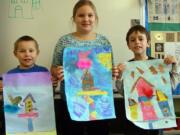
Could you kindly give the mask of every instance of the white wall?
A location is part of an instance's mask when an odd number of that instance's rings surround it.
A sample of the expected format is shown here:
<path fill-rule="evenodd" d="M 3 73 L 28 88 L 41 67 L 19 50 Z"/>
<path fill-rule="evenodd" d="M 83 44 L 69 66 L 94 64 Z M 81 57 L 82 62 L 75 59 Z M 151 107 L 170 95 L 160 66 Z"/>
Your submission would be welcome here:
<path fill-rule="evenodd" d="M 31 14 L 33 18 L 28 19 L 24 17 L 25 18 L 13 18 L 10 14 L 10 0 L 0 0 L 0 60 L 1 64 L 0 69 L 0 74 L 10 69 L 15 67 L 18 63 L 13 54 L 13 44 L 16 39 L 23 35 L 29 35 L 33 36 L 37 40 L 40 45 L 40 55 L 37 62 L 38 64 L 43 65 L 49 68 L 51 64 L 52 56 L 54 47 L 59 37 L 74 30 L 74 27 L 71 21 L 72 9 L 77 0 L 41 0 L 40 7 L 39 9 L 33 9 Z M 99 18 L 99 23 L 96 29 L 97 32 L 102 34 L 108 37 L 113 47 L 115 63 L 123 62 L 131 58 L 133 56 L 126 46 L 125 37 L 126 33 L 130 26 L 130 19 L 138 19 L 143 20 L 142 9 L 139 4 L 139 0 L 92 0 L 96 6 L 98 12 Z"/>

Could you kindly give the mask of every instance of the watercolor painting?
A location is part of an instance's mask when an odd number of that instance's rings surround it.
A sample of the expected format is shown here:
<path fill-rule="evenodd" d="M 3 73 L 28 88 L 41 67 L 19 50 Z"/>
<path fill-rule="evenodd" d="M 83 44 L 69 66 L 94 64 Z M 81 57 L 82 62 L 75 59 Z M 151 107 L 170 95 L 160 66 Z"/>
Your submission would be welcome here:
<path fill-rule="evenodd" d="M 147 129 L 158 129 L 165 128 L 176 127 L 176 117 L 175 117 L 173 101 L 171 87 L 169 71 L 170 72 L 171 67 L 163 63 L 163 60 L 158 59 L 160 60 L 137 61 L 131 62 L 127 62 L 125 72 L 123 73 L 124 87 L 125 98 L 126 114 L 127 118 L 131 121 L 136 125 L 142 128 Z"/>
<path fill-rule="evenodd" d="M 6 133 L 9 135 L 14 135 L 27 134 L 27 133 L 35 135 L 39 133 L 48 133 L 51 135 L 56 135 L 54 108 L 53 95 L 52 84 L 49 72 L 35 72 L 33 73 L 24 73 L 8 74 L 4 74 L 3 77 L 3 85 L 4 109 L 5 117 L 6 129 Z"/>
<path fill-rule="evenodd" d="M 109 46 L 96 47 L 95 45 L 90 47 L 69 47 L 65 49 L 63 57 L 64 76 L 65 80 L 65 91 L 68 107 L 70 113 L 71 119 L 78 121 L 87 121 L 105 119 L 115 118 L 114 105 L 113 97 L 112 82 L 112 55 L 111 57 L 112 48 Z"/>

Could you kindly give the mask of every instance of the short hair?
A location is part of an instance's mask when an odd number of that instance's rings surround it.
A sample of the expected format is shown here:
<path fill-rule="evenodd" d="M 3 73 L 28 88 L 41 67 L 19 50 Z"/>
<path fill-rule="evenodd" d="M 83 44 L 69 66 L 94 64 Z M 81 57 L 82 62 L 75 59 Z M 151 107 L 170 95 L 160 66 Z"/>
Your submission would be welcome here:
<path fill-rule="evenodd" d="M 14 51 L 17 51 L 18 47 L 18 44 L 23 41 L 33 41 L 35 44 L 36 49 L 39 51 L 39 46 L 37 42 L 33 37 L 26 35 L 25 35 L 21 37 L 16 40 L 14 44 Z"/>
<path fill-rule="evenodd" d="M 73 9 L 73 17 L 72 15 L 73 21 L 75 17 L 78 9 L 83 6 L 87 5 L 91 7 L 93 10 L 95 14 L 96 19 L 98 22 L 98 17 L 96 8 L 94 4 L 89 0 L 79 0 L 75 5 Z"/>
<path fill-rule="evenodd" d="M 142 33 L 146 35 L 147 41 L 148 43 L 150 40 L 150 36 L 146 29 L 144 29 L 146 28 L 141 25 L 134 25 L 136 26 L 132 26 L 128 31 L 126 35 L 126 41 L 128 46 L 129 40 L 129 36 L 134 32 L 138 32 Z"/>

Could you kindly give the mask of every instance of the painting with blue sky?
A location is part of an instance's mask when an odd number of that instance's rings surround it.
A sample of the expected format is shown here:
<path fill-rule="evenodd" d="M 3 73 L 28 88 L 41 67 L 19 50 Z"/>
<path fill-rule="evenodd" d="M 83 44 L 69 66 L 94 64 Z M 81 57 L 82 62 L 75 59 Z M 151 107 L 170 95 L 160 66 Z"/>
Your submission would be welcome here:
<path fill-rule="evenodd" d="M 144 129 L 160 129 L 165 128 L 176 127 L 176 117 L 174 111 L 173 99 L 172 95 L 171 86 L 170 75 L 169 73 L 171 69 L 171 65 L 168 65 L 164 64 L 163 60 L 157 59 L 156 60 L 140 61 L 127 62 L 125 71 L 123 72 L 124 90 L 126 114 L 127 118 L 135 124 L 135 125 L 140 127 Z"/>
<path fill-rule="evenodd" d="M 114 105 L 113 97 L 112 82 L 112 58 L 111 54 L 112 50 L 110 46 L 104 46 L 100 47 L 94 46 L 90 46 L 88 47 L 69 47 L 65 49 L 63 57 L 64 76 L 65 80 L 65 92 L 67 101 L 68 109 L 70 113 L 71 119 L 78 121 L 86 121 L 106 119 L 115 118 Z"/>

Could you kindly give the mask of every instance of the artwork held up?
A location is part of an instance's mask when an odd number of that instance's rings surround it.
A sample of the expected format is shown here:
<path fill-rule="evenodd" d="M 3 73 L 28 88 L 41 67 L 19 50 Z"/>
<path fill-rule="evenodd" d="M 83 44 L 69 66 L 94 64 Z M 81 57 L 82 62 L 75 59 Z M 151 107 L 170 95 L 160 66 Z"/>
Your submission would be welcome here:
<path fill-rule="evenodd" d="M 169 70 L 170 72 L 170 67 L 164 64 L 162 60 L 149 60 L 147 61 L 140 61 L 128 62 L 126 65 L 126 69 L 124 73 L 123 72 L 124 88 L 125 98 L 126 114 L 128 119 L 138 126 L 145 129 L 158 129 L 165 128 L 176 127 L 176 120 L 174 110 L 172 94 L 170 81 Z"/>
<path fill-rule="evenodd" d="M 24 73 L 8 74 L 4 74 L 3 77 L 3 86 L 4 106 L 5 118 L 6 128 L 6 134 L 9 135 L 36 135 L 40 134 L 49 135 L 56 135 L 55 120 L 54 109 L 53 96 L 52 83 L 51 81 L 49 72 L 35 72 L 33 73 Z"/>
<path fill-rule="evenodd" d="M 69 112 L 72 119 L 78 121 L 86 121 L 115 118 L 113 98 L 112 83 L 112 71 L 111 73 L 112 66 L 111 47 L 107 46 L 101 47 L 97 47 L 93 46 L 91 47 L 72 47 L 66 48 L 64 52 L 63 61 L 65 84 L 65 91 L 68 107 Z"/>

